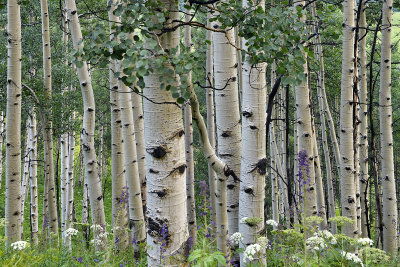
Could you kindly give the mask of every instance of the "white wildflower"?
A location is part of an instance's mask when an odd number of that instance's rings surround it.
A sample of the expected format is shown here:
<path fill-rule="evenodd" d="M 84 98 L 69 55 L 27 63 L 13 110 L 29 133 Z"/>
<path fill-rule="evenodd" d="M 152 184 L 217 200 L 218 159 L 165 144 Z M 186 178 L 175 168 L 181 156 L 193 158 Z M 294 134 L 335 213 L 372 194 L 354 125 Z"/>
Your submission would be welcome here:
<path fill-rule="evenodd" d="M 318 251 L 322 249 L 326 248 L 326 244 L 324 239 L 323 238 L 316 235 L 314 235 L 306 240 L 307 249 L 311 250 Z"/>
<path fill-rule="evenodd" d="M 266 222 L 267 225 L 272 225 L 270 226 L 277 227 L 278 225 L 278 223 L 272 219 L 268 220 Z"/>
<path fill-rule="evenodd" d="M 25 241 L 19 241 L 12 243 L 10 246 L 15 250 L 22 250 L 28 247 L 29 247 L 29 243 Z"/>
<path fill-rule="evenodd" d="M 237 233 L 232 234 L 229 240 L 230 240 L 230 242 L 234 245 L 238 245 L 241 240 L 242 242 L 243 238 L 243 237 L 241 233 L 239 232 L 235 232 Z"/>
<path fill-rule="evenodd" d="M 65 230 L 65 234 L 64 232 L 65 237 L 76 236 L 78 234 L 78 230 L 77 230 L 73 228 L 67 228 L 69 229 Z"/>
<path fill-rule="evenodd" d="M 269 241 L 267 237 L 260 237 L 257 239 L 257 243 L 261 245 L 261 247 L 266 248 L 268 248 L 269 244 Z"/>
<path fill-rule="evenodd" d="M 94 224 L 93 226 L 92 224 L 90 228 L 94 230 L 93 231 L 97 232 L 98 231 L 103 231 L 103 227 L 100 225 Z"/>
<path fill-rule="evenodd" d="M 97 238 L 90 241 L 90 243 L 94 244 L 96 246 L 101 246 L 102 244 L 102 240 L 101 240 Z"/>
<path fill-rule="evenodd" d="M 329 241 L 329 243 L 333 245 L 337 244 L 337 240 L 336 239 L 331 232 L 327 231 L 328 230 L 324 230 L 322 231 L 317 232 L 319 233 L 315 233 L 315 235 L 319 236 L 325 239 L 325 241 Z"/>
<path fill-rule="evenodd" d="M 249 217 L 243 217 L 240 221 L 240 223 L 245 224 L 248 218 Z"/>
<path fill-rule="evenodd" d="M 343 251 L 342 252 L 342 256 L 345 257 L 346 260 L 351 261 L 357 264 L 361 264 L 359 265 L 363 266 L 363 264 L 360 258 L 355 254 Z"/>
<path fill-rule="evenodd" d="M 98 238 L 100 239 L 107 238 L 107 235 L 110 233 L 106 232 L 101 232 L 103 233 L 98 234 Z"/>
<path fill-rule="evenodd" d="M 247 247 L 244 252 L 244 256 L 243 261 L 245 262 L 249 261 L 250 262 L 254 260 L 254 256 L 261 250 L 261 246 L 258 244 L 252 244 Z"/>
<path fill-rule="evenodd" d="M 372 246 L 374 243 L 374 241 L 368 238 L 359 238 L 357 241 L 358 244 L 362 246 Z"/>

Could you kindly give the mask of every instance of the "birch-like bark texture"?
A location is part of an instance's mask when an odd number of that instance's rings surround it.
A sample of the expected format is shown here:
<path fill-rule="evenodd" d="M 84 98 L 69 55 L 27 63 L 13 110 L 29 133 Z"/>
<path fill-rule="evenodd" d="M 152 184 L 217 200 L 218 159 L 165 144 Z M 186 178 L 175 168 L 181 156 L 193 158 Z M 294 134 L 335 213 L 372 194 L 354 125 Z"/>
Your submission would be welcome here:
<path fill-rule="evenodd" d="M 193 141 L 193 137 L 192 114 L 190 105 L 190 101 L 186 101 L 184 107 L 184 120 L 185 142 L 185 146 L 186 164 L 187 168 L 186 173 L 186 183 L 187 205 L 187 218 L 188 222 L 189 238 L 185 250 L 185 256 L 189 256 L 191 248 L 197 241 L 197 229 L 196 216 L 195 195 L 195 191 L 194 184 L 195 180 L 194 173 L 194 164 Z M 184 31 L 184 40 L 185 46 L 189 48 L 192 52 L 193 46 L 191 38 L 191 26 L 186 25 Z M 190 10 L 186 10 L 185 19 L 186 23 L 190 21 L 192 17 Z M 190 84 L 192 80 L 192 73 L 191 69 L 187 75 Z"/>
<path fill-rule="evenodd" d="M 143 210 L 145 210 L 147 197 L 146 194 L 146 171 L 145 150 L 144 127 L 144 118 L 143 111 L 142 96 L 134 91 L 132 94 L 132 103 L 134 123 L 134 131 L 136 138 L 136 144 L 138 167 L 139 175 L 141 187 L 142 201 Z"/>
<path fill-rule="evenodd" d="M 235 48 L 230 43 L 235 43 L 233 28 L 226 33 L 215 32 L 213 35 L 214 61 L 215 88 L 225 88 L 222 90 L 215 90 L 215 101 L 218 157 L 222 159 L 235 173 L 240 174 L 241 154 L 241 122 L 239 107 L 238 78 L 237 80 L 237 61 Z M 240 184 L 230 176 L 227 181 L 227 201 L 228 223 L 228 231 L 230 235 L 238 231 L 239 194 Z M 218 29 L 221 24 L 217 21 L 212 22 L 212 28 Z M 223 179 L 221 176 L 217 179 Z"/>
<path fill-rule="evenodd" d="M 171 256 L 180 252 L 188 237 L 186 210 L 186 181 L 185 177 L 186 165 L 185 160 L 184 137 L 182 110 L 173 97 L 170 91 L 162 90 L 160 86 L 160 76 L 166 80 L 169 77 L 155 71 L 148 76 L 144 77 L 146 87 L 144 91 L 144 115 L 146 119 L 144 123 L 145 129 L 146 151 L 147 203 L 147 222 L 148 266 L 159 266 L 162 252 L 164 266 L 170 266 L 176 264 Z M 179 46 L 180 33 L 177 29 L 157 37 L 163 49 L 171 49 Z M 173 0 L 162 0 L 161 3 L 165 9 L 169 11 L 169 15 L 165 23 L 173 27 L 179 18 L 179 12 L 177 2 Z M 177 77 L 171 77 L 176 79 L 172 85 L 178 84 Z M 164 237 L 166 230 L 169 236 Z M 164 243 L 163 250 L 159 249 Z"/>
<path fill-rule="evenodd" d="M 64 132 L 61 136 L 60 141 L 61 153 L 60 151 L 61 163 L 61 173 L 60 177 L 61 185 L 61 224 L 62 232 L 65 233 L 63 232 L 67 229 L 66 226 L 67 222 L 66 224 L 67 216 L 66 218 L 67 210 L 67 185 L 68 173 L 67 175 L 68 169 L 68 134 Z M 63 240 L 65 243 L 65 235 L 63 234 Z"/>
<path fill-rule="evenodd" d="M 7 29 L 7 48 L 8 52 L 7 65 L 7 108 L 6 113 L 7 121 L 13 123 L 6 123 L 6 174 L 5 219 L 6 223 L 5 228 L 6 246 L 21 239 L 20 227 L 21 213 L 20 207 L 21 187 L 21 104 L 22 95 L 21 88 L 21 29 L 20 6 L 20 1 L 16 0 L 7 0 L 7 16 L 8 20 Z"/>
<path fill-rule="evenodd" d="M 251 64 L 248 58 L 245 58 L 241 69 L 242 85 L 242 142 L 240 195 L 239 196 L 239 218 L 250 217 L 260 218 L 261 220 L 258 224 L 254 225 L 243 222 L 239 222 L 239 231 L 243 236 L 243 240 L 240 244 L 241 249 L 256 242 L 258 236 L 258 232 L 264 228 L 264 220 L 265 178 L 267 162 L 266 155 L 266 141 L 265 137 L 266 133 L 266 67 L 265 63 L 261 63 L 254 65 Z M 242 38 L 242 47 L 246 48 L 246 40 Z M 252 2 L 243 1 L 243 6 L 246 7 Z M 243 264 L 244 253 L 240 254 L 241 264 Z M 257 4 L 263 7 L 265 3 L 262 1 Z M 260 260 L 265 263 L 265 259 L 258 259 Z"/>
<path fill-rule="evenodd" d="M 367 100 L 368 96 L 367 85 L 367 50 L 366 43 L 367 39 L 366 34 L 367 34 L 366 29 L 367 25 L 365 8 L 365 0 L 361 0 L 362 2 L 361 7 L 359 36 L 362 38 L 359 41 L 359 55 L 360 59 L 359 78 L 359 96 L 360 106 L 359 117 L 360 121 L 359 132 L 360 144 L 359 151 L 360 175 L 359 179 L 360 189 L 361 215 L 361 222 L 360 235 L 363 237 L 368 237 L 368 228 L 369 224 L 368 211 L 368 206 L 369 192 L 368 187 L 369 183 L 368 164 L 368 114 L 367 116 L 368 109 Z"/>
<path fill-rule="evenodd" d="M 353 94 L 354 66 L 354 0 L 344 0 L 343 5 L 343 44 L 342 67 L 341 90 L 340 115 L 340 156 L 341 160 L 340 175 L 341 200 L 342 206 L 342 215 L 353 219 L 355 223 L 349 224 L 345 224 L 342 228 L 342 232 L 348 236 L 356 238 L 358 234 L 357 223 L 356 198 L 354 179 L 354 170 L 353 127 Z"/>
<path fill-rule="evenodd" d="M 4 138 L 5 134 L 4 130 L 5 120 L 3 111 L 0 111 L 0 190 L 1 188 L 2 175 L 3 167 L 3 152 L 2 154 L 3 148 Z"/>
<path fill-rule="evenodd" d="M 95 126 L 95 105 L 91 79 L 88 72 L 87 63 L 83 61 L 83 66 L 77 69 L 79 80 L 81 88 L 84 106 L 84 111 L 82 129 L 81 140 L 85 165 L 85 169 L 88 185 L 92 219 L 93 224 L 104 226 L 106 225 L 105 218 L 103 200 L 101 181 L 98 176 L 98 169 L 94 144 Z M 77 13 L 75 1 L 73 0 L 66 0 L 66 6 L 67 10 L 69 27 L 71 34 L 74 49 L 78 50 L 83 48 L 82 34 Z M 105 237 L 102 245 L 106 244 Z"/>
<path fill-rule="evenodd" d="M 102 182 L 103 180 L 103 175 L 104 157 L 103 153 L 104 135 L 104 126 L 102 125 L 100 125 L 98 131 L 99 146 L 98 161 L 98 170 L 99 178 Z M 103 181 L 102 183 L 104 183 Z"/>
<path fill-rule="evenodd" d="M 393 144 L 392 122 L 391 79 L 391 43 L 392 15 L 393 11 L 392 0 L 384 0 L 382 10 L 382 30 L 381 53 L 380 76 L 379 107 L 380 129 L 381 153 L 382 160 L 381 161 L 382 193 L 383 203 L 383 249 L 389 254 L 395 257 L 397 253 L 397 233 L 398 219 L 397 208 L 396 187 L 394 171 Z"/>
<path fill-rule="evenodd" d="M 25 144 L 23 156 L 23 168 L 22 172 L 21 189 L 21 225 L 20 223 L 21 231 L 21 240 L 23 237 L 23 231 L 24 215 L 25 203 L 26 197 L 28 193 L 27 190 L 27 186 L 29 186 L 29 176 L 30 156 L 29 152 L 30 150 L 30 146 L 29 148 L 30 142 L 29 143 L 30 138 L 29 133 L 30 121 L 29 116 L 26 121 L 25 140 Z"/>
<path fill-rule="evenodd" d="M 317 87 L 319 107 L 321 125 L 322 139 L 322 143 L 324 155 L 325 164 L 326 178 L 328 198 L 328 203 L 329 217 L 332 218 L 336 216 L 336 204 L 334 191 L 333 184 L 333 176 L 330 158 L 330 154 L 328 142 L 327 137 L 325 119 L 325 108 L 323 100 L 321 91 L 322 91 L 321 87 L 324 87 L 324 74 L 323 69 L 321 69 L 319 75 L 317 82 Z M 331 232 L 334 234 L 337 234 L 337 226 L 335 222 L 331 222 L 330 225 Z M 321 68 L 322 68 L 323 61 L 320 59 Z"/>
<path fill-rule="evenodd" d="M 306 150 L 309 164 L 309 177 L 305 178 L 307 184 L 303 186 L 303 193 L 306 198 L 302 204 L 305 208 L 305 216 L 317 215 L 316 198 L 315 181 L 314 164 L 313 141 L 311 120 L 310 99 L 310 95 L 307 76 L 308 78 L 307 64 L 305 63 L 303 67 L 306 80 L 299 85 L 295 87 L 296 115 L 297 119 L 296 120 L 298 135 L 298 146 L 299 152 Z M 297 1 L 294 6 L 305 6 L 305 1 Z M 303 16 L 299 19 L 304 22 L 305 16 Z M 304 59 L 306 60 L 306 55 L 304 55 Z"/>
<path fill-rule="evenodd" d="M 319 153 L 320 150 L 317 141 L 317 137 L 316 139 L 317 132 L 314 124 L 314 120 L 312 120 L 313 134 L 313 152 L 314 156 L 315 178 L 316 190 L 317 202 L 317 206 L 318 216 L 322 218 L 323 220 L 319 226 L 320 229 L 322 230 L 327 228 L 326 207 L 325 202 L 324 185 L 322 179 L 321 165 Z"/>
<path fill-rule="evenodd" d="M 213 48 L 213 31 L 207 31 L 206 35 L 207 39 L 211 42 L 207 47 L 206 54 L 206 84 L 208 88 L 206 90 L 206 95 L 207 117 L 206 119 L 207 123 L 207 128 L 208 138 L 211 146 L 214 151 L 216 146 L 215 135 L 216 134 L 215 127 L 215 120 L 214 97 L 214 91 L 212 87 L 214 84 Z M 209 179 L 210 199 L 212 209 L 211 212 L 211 216 L 212 222 L 216 223 L 217 220 L 216 215 L 216 191 L 217 177 L 215 172 L 209 162 L 208 165 L 208 175 Z M 211 26 L 211 22 L 209 21 L 211 17 L 211 13 L 209 11 L 207 14 L 207 24 L 209 28 Z M 216 230 L 215 226 L 213 230 Z"/>
<path fill-rule="evenodd" d="M 73 215 L 74 193 L 75 182 L 74 177 L 74 162 L 75 140 L 75 133 L 72 129 L 68 136 L 68 147 L 67 170 L 67 178 L 66 201 L 66 212 L 65 216 L 66 222 L 66 229 L 71 228 L 71 223 L 73 220 Z M 71 248 L 71 236 L 66 238 L 66 243 L 67 247 Z M 72 121 L 74 118 L 74 114 L 72 114 Z"/>
<path fill-rule="evenodd" d="M 48 190 L 47 197 L 47 213 L 49 224 L 49 231 L 58 235 L 58 224 L 56 200 L 54 177 L 53 143 L 52 132 L 53 134 L 51 115 L 47 115 L 46 118 L 44 133 L 45 139 L 44 137 L 45 161 L 46 168 L 45 175 L 45 183 L 48 183 L 47 190 Z M 52 96 L 51 57 L 50 41 L 49 18 L 47 0 L 41 0 L 42 34 L 43 58 L 43 63 L 44 95 L 47 101 L 51 102 Z"/>
<path fill-rule="evenodd" d="M 111 171 L 112 181 L 112 219 L 114 232 L 115 236 L 119 239 L 118 248 L 123 250 L 128 248 L 129 242 L 128 231 L 127 233 L 129 219 L 128 215 L 126 193 L 127 193 L 126 184 L 126 180 L 124 164 L 124 152 L 122 132 L 122 128 L 121 111 L 118 92 L 118 81 L 115 77 L 116 67 L 116 61 L 111 59 L 110 60 L 110 71 L 109 75 L 110 87 L 111 123 L 111 161 L 112 167 Z M 113 13 L 115 9 L 115 5 L 112 5 L 108 13 L 110 22 L 110 31 L 111 33 L 110 38 L 112 41 L 115 37 L 115 33 L 112 29 L 112 22 L 117 20 Z"/>
<path fill-rule="evenodd" d="M 30 201 L 31 209 L 30 207 L 31 229 L 31 233 L 32 243 L 37 246 L 38 242 L 38 211 L 38 202 L 37 179 L 37 168 L 38 164 L 37 157 L 37 126 L 35 109 L 31 108 L 29 133 L 30 141 L 29 139 L 30 145 L 30 157 L 31 161 L 29 169 L 30 191 Z"/>
<path fill-rule="evenodd" d="M 145 226 L 141 194 L 141 185 L 139 175 L 137 159 L 136 145 L 133 114 L 132 108 L 131 91 L 129 87 L 124 84 L 121 80 L 118 81 L 119 93 L 119 100 L 121 111 L 122 129 L 124 152 L 124 161 L 127 185 L 129 194 L 129 215 L 130 227 L 132 231 L 132 238 L 138 242 L 144 241 L 146 237 Z M 121 70 L 117 61 L 116 66 L 117 71 Z"/>

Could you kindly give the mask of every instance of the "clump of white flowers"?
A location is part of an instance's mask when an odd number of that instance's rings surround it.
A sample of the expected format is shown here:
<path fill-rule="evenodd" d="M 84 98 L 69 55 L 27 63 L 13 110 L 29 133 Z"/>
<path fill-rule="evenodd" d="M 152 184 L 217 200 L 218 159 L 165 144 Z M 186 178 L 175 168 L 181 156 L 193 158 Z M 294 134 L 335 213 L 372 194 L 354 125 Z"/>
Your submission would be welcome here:
<path fill-rule="evenodd" d="M 19 241 L 12 243 L 10 246 L 15 250 L 22 250 L 28 247 L 29 247 L 29 243 L 25 241 Z"/>
<path fill-rule="evenodd" d="M 94 224 L 93 226 L 92 224 L 90 228 L 94 231 L 96 232 L 99 231 L 103 231 L 103 227 L 101 225 Z"/>
<path fill-rule="evenodd" d="M 108 232 L 103 232 L 99 234 L 98 233 L 98 238 L 101 239 L 106 238 L 108 234 Z"/>
<path fill-rule="evenodd" d="M 261 245 L 261 247 L 266 249 L 266 247 L 267 249 L 269 245 L 269 241 L 267 237 L 260 237 L 257 239 L 257 243 Z"/>
<path fill-rule="evenodd" d="M 357 264 L 361 264 L 359 265 L 363 266 L 363 264 L 361 260 L 356 254 L 343 251 L 342 252 L 342 258 L 343 256 L 346 260 L 351 261 Z"/>
<path fill-rule="evenodd" d="M 337 240 L 336 239 L 331 232 L 330 232 L 326 230 L 322 230 L 324 231 L 320 231 L 317 233 L 314 234 L 317 235 L 325 239 L 325 241 L 329 241 L 329 243 L 333 245 L 337 244 Z"/>
<path fill-rule="evenodd" d="M 237 233 L 232 234 L 230 238 L 229 237 L 230 242 L 234 245 L 238 245 L 241 240 L 242 242 L 243 238 L 243 237 L 241 233 L 239 232 L 235 232 Z"/>
<path fill-rule="evenodd" d="M 324 239 L 321 237 L 317 235 L 313 235 L 315 236 L 309 237 L 306 241 L 307 249 L 310 250 L 319 251 L 325 248 L 326 248 L 326 244 Z"/>
<path fill-rule="evenodd" d="M 101 246 L 102 244 L 102 240 L 101 240 L 97 238 L 90 241 L 90 243 L 94 244 L 96 246 Z"/>
<path fill-rule="evenodd" d="M 77 230 L 73 228 L 67 228 L 69 229 L 65 230 L 65 234 L 64 232 L 65 237 L 76 236 L 78 234 L 78 230 Z"/>
<path fill-rule="evenodd" d="M 250 262 L 254 260 L 254 256 L 261 250 L 261 246 L 258 244 L 252 244 L 247 247 L 244 252 L 244 256 L 243 261 L 245 262 L 250 261 Z"/>
<path fill-rule="evenodd" d="M 271 219 L 270 219 L 265 222 L 267 223 L 265 224 L 270 225 L 274 227 L 277 227 L 278 225 L 278 224 L 275 220 Z"/>
<path fill-rule="evenodd" d="M 359 238 L 357 241 L 358 244 L 362 246 L 372 246 L 374 243 L 374 241 L 368 238 Z"/>

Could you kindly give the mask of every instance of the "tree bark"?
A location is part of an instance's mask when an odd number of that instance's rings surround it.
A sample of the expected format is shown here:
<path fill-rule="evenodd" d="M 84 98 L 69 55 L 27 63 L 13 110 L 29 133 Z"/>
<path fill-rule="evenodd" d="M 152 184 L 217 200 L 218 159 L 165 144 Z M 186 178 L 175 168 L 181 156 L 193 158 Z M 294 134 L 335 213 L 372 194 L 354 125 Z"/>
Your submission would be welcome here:
<path fill-rule="evenodd" d="M 266 67 L 265 63 L 261 63 L 254 65 L 251 64 L 249 58 L 245 58 L 241 69 L 242 85 L 242 140 L 241 171 L 240 175 L 241 179 L 240 185 L 239 206 L 239 218 L 250 217 L 260 218 L 261 220 L 257 225 L 253 225 L 243 222 L 239 222 L 239 231 L 243 236 L 243 241 L 239 244 L 241 248 L 256 242 L 260 231 L 264 228 L 265 175 L 267 166 L 266 151 L 266 142 L 265 138 L 266 132 Z M 242 38 L 242 47 L 246 49 L 246 40 Z M 245 7 L 252 4 L 245 0 L 242 5 Z M 242 265 L 244 255 L 242 252 L 240 256 Z M 263 7 L 265 3 L 262 1 L 257 4 Z M 265 259 L 260 257 L 260 260 L 265 263 Z"/>
<path fill-rule="evenodd" d="M 84 106 L 84 110 L 81 140 L 85 165 L 85 169 L 88 185 L 92 219 L 93 224 L 102 225 L 100 226 L 105 227 L 105 219 L 101 181 L 98 177 L 98 169 L 94 144 L 95 122 L 95 105 L 91 79 L 88 72 L 87 63 L 83 61 L 83 66 L 77 69 L 79 80 L 81 88 Z M 66 4 L 68 16 L 68 20 L 74 49 L 78 50 L 83 48 L 82 34 L 77 13 L 75 1 L 73 0 L 66 0 L 67 4 Z M 102 244 L 98 249 L 106 245 L 106 238 L 104 238 Z"/>
<path fill-rule="evenodd" d="M 236 52 L 234 47 L 230 43 L 235 43 L 234 30 L 232 29 L 225 34 L 217 32 L 213 33 L 214 62 L 215 78 L 215 89 L 225 88 L 222 90 L 215 90 L 216 127 L 217 129 L 217 147 L 218 155 L 235 173 L 240 174 L 241 152 L 241 132 L 238 85 Z M 226 182 L 227 191 L 228 231 L 230 235 L 238 231 L 238 225 L 239 219 L 238 215 L 239 207 L 239 183 L 230 176 Z M 214 21 L 212 27 L 217 29 L 221 26 L 218 21 Z M 224 179 L 219 176 L 218 179 Z"/>
<path fill-rule="evenodd" d="M 31 162 L 29 170 L 30 188 L 30 204 L 31 232 L 31 239 L 33 244 L 36 245 L 38 244 L 38 215 L 39 217 L 38 210 L 38 202 L 37 179 L 37 168 L 38 164 L 37 157 L 37 130 L 36 113 L 34 108 L 32 107 L 30 117 L 30 128 L 29 126 L 30 135 L 29 133 L 30 138 L 29 143 L 30 141 L 30 156 Z"/>
<path fill-rule="evenodd" d="M 392 0 L 384 0 L 382 10 L 382 32 L 381 53 L 380 76 L 379 107 L 381 151 L 381 167 L 383 206 L 383 249 L 394 258 L 397 253 L 397 230 L 398 222 L 397 205 L 396 188 L 394 172 L 392 120 L 391 81 L 391 40 L 392 18 L 393 7 Z"/>
<path fill-rule="evenodd" d="M 20 5 L 20 1 L 16 0 L 7 0 L 7 15 L 8 19 L 7 30 L 8 43 L 7 74 L 7 109 L 6 116 L 8 121 L 13 123 L 6 123 L 6 189 L 5 212 L 5 219 L 6 223 L 5 227 L 6 247 L 16 241 L 20 240 L 21 236 L 20 230 L 21 212 L 20 200 L 21 194 L 21 125 L 21 101 L 22 97 L 21 86 L 21 28 Z"/>
<path fill-rule="evenodd" d="M 354 175 L 355 171 L 354 166 L 353 121 L 353 95 L 354 67 L 354 0 L 345 0 L 343 3 L 343 44 L 342 67 L 340 117 L 340 156 L 341 160 L 340 175 L 340 180 L 342 211 L 342 215 L 353 219 L 355 223 L 349 224 L 345 224 L 342 228 L 342 232 L 348 236 L 356 238 L 358 236 L 357 221 L 356 198 L 356 191 Z"/>

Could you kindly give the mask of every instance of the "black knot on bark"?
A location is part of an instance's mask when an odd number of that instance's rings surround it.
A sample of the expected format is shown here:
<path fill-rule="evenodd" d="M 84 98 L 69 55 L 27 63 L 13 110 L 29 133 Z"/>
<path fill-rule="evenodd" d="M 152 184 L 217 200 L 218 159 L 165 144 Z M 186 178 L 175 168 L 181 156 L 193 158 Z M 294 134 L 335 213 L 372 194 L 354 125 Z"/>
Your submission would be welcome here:
<path fill-rule="evenodd" d="M 252 172 L 257 169 L 259 174 L 261 175 L 265 175 L 266 173 L 267 163 L 267 159 L 265 158 L 261 159 L 260 159 L 250 172 Z"/>
<path fill-rule="evenodd" d="M 166 149 L 162 146 L 158 146 L 158 147 L 146 149 L 146 151 L 154 157 L 158 159 L 159 159 L 163 158 L 166 154 L 167 153 Z"/>
<path fill-rule="evenodd" d="M 167 195 L 167 190 L 165 188 L 161 190 L 157 190 L 150 192 L 153 193 L 157 194 L 158 197 L 161 198 L 165 197 Z"/>
<path fill-rule="evenodd" d="M 227 137 L 231 136 L 231 132 L 229 131 L 225 131 L 220 135 L 223 137 Z"/>
<path fill-rule="evenodd" d="M 147 217 L 147 222 L 148 234 L 153 237 L 158 237 L 158 242 L 160 242 L 165 245 L 168 246 L 171 236 L 168 229 L 168 220 L 166 219 L 155 218 Z"/>
<path fill-rule="evenodd" d="M 234 182 L 239 182 L 240 180 L 238 176 L 236 175 L 234 171 L 230 169 L 227 165 L 225 165 L 224 170 L 224 175 L 227 177 L 232 176 L 234 180 Z"/>
<path fill-rule="evenodd" d="M 233 184 L 228 184 L 227 187 L 230 191 L 231 190 L 235 188 L 235 185 Z"/>
<path fill-rule="evenodd" d="M 96 199 L 99 201 L 104 197 L 102 196 L 100 196 Z"/>
<path fill-rule="evenodd" d="M 251 188 L 247 188 L 243 191 L 248 194 L 252 194 L 253 196 L 253 189 Z"/>
<path fill-rule="evenodd" d="M 242 114 L 244 117 L 248 118 L 252 116 L 254 114 L 251 112 L 247 111 L 243 111 Z"/>

